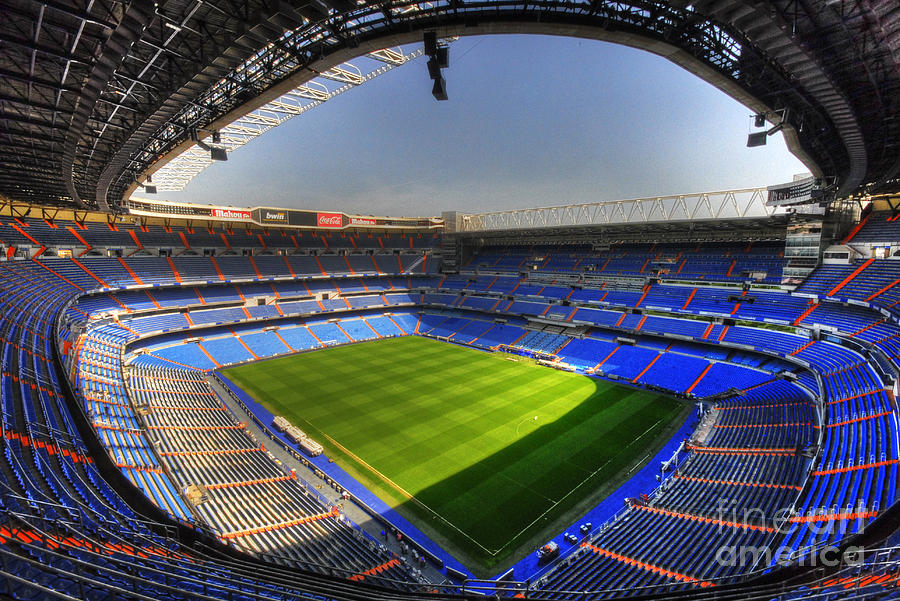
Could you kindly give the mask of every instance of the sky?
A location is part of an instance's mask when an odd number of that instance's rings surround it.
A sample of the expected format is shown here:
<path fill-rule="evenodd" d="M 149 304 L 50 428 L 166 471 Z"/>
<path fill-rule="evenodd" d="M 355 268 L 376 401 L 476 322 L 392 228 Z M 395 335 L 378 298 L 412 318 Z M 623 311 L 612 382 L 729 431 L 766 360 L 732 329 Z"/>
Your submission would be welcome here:
<path fill-rule="evenodd" d="M 647 52 L 598 41 L 548 36 L 497 35 L 461 38 L 450 46 L 450 67 L 444 70 L 449 101 L 434 101 L 424 58 L 397 68 L 294 118 L 230 154 L 229 161 L 210 165 L 181 192 L 160 192 L 159 199 L 238 206 L 275 206 L 397 216 L 433 216 L 444 210 L 477 212 L 756 187 L 786 182 L 808 169 L 789 153 L 780 134 L 770 137 L 766 147 L 746 148 L 751 111 L 717 89 L 669 61 Z M 354 61 L 365 71 L 372 64 L 365 58 Z"/>

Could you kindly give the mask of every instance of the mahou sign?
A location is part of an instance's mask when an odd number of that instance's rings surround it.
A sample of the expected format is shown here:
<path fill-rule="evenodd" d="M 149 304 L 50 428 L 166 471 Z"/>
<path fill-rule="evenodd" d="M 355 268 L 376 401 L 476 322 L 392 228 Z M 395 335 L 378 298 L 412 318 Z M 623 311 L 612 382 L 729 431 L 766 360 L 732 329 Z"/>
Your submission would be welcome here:
<path fill-rule="evenodd" d="M 247 221 L 251 220 L 251 213 L 248 211 L 225 209 L 212 209 L 212 216 L 220 219 L 237 220 L 242 220 Z"/>
<path fill-rule="evenodd" d="M 328 228 L 341 228 L 343 225 L 342 213 L 327 213 L 317 212 L 317 227 Z"/>

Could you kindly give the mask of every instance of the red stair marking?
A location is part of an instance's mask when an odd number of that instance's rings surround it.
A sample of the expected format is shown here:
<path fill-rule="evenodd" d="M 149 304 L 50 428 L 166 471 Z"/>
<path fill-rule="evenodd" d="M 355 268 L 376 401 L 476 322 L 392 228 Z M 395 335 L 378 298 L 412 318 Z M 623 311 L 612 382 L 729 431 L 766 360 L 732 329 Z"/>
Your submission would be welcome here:
<path fill-rule="evenodd" d="M 314 256 L 316 263 L 320 270 L 321 274 L 321 275 L 326 276 L 328 275 L 321 263 L 321 262 L 318 256 Z"/>
<path fill-rule="evenodd" d="M 238 336 L 237 335 L 237 339 L 240 343 L 255 359 L 259 359 L 259 355 L 258 357 L 247 344 Z"/>
<path fill-rule="evenodd" d="M 893 282 L 882 288 L 865 299 L 864 300 L 868 302 L 874 299 L 879 296 L 883 293 L 892 288 L 898 284 L 900 284 L 900 279 L 898 279 L 893 281 Z"/>
<path fill-rule="evenodd" d="M 175 279 L 177 283 L 181 283 L 182 281 L 181 277 L 174 263 L 170 257 L 166 257 L 168 263 L 173 273 Z"/>
<path fill-rule="evenodd" d="M 203 346 L 198 341 L 197 346 L 210 361 L 217 367 L 221 367 L 221 366 Z"/>
<path fill-rule="evenodd" d="M 775 528 L 768 526 L 762 526 L 741 522 L 721 520 L 694 514 L 678 512 L 655 507 L 636 505 L 635 509 L 668 516 L 697 522 L 744 529 L 744 530 L 761 531 L 770 533 L 775 532 Z"/>
<path fill-rule="evenodd" d="M 226 278 L 224 276 L 214 256 L 210 256 L 210 259 L 218 276 L 220 280 L 221 281 L 225 281 Z"/>
<path fill-rule="evenodd" d="M 258 279 L 262 279 L 262 276 L 257 266 L 253 257 L 252 256 L 248 256 L 248 258 L 255 273 Z"/>
<path fill-rule="evenodd" d="M 731 264 L 729 268 L 726 273 L 726 277 L 730 277 L 735 266 L 737 262 L 737 259 L 733 259 Z"/>
<path fill-rule="evenodd" d="M 889 460 L 865 464 L 837 468 L 826 470 L 814 471 L 809 474 L 813 476 L 832 475 L 853 471 L 867 469 L 872 469 L 889 465 L 900 463 L 899 459 L 892 459 L 894 460 Z"/>
<path fill-rule="evenodd" d="M 635 307 L 639 307 L 640 305 L 648 294 L 652 286 L 649 286 L 649 285 L 644 288 L 642 296 L 639 299 L 635 305 Z"/>
<path fill-rule="evenodd" d="M 67 229 L 80 243 L 86 247 L 86 248 L 79 256 L 84 254 L 93 248 L 75 229 L 68 225 Z"/>
<path fill-rule="evenodd" d="M 815 302 L 808 307 L 803 313 L 792 322 L 792 325 L 798 325 L 810 314 L 819 306 L 819 302 Z"/>
<path fill-rule="evenodd" d="M 644 271 L 646 267 L 649 263 L 651 259 L 652 258 L 648 258 L 644 263 L 642 266 L 642 267 L 639 272 L 640 273 L 644 273 Z"/>
<path fill-rule="evenodd" d="M 663 356 L 663 353 L 660 353 L 652 359 L 649 363 L 632 381 L 632 383 L 637 383 L 640 378 L 652 367 L 659 358 Z"/>
<path fill-rule="evenodd" d="M 876 260 L 874 258 L 870 258 L 863 263 L 835 287 L 826 294 L 826 296 L 833 296 Z"/>
<path fill-rule="evenodd" d="M 9 224 L 15 229 L 22 235 L 36 245 L 43 247 L 43 245 L 37 241 L 23 230 L 24 229 L 13 223 Z"/>
<path fill-rule="evenodd" d="M 276 336 L 290 351 L 294 352 L 295 350 L 294 348 L 289 345 L 287 341 L 283 339 L 283 338 L 277 330 L 272 331 L 274 332 Z"/>
<path fill-rule="evenodd" d="M 400 563 L 397 558 L 393 558 L 386 562 L 372 568 L 349 577 L 349 580 L 358 581 L 364 580 L 365 577 L 378 574 Z"/>
<path fill-rule="evenodd" d="M 697 288 L 696 287 L 691 290 L 687 299 L 681 308 L 682 310 L 686 310 L 691 301 L 694 297 L 695 293 L 697 292 Z"/>
<path fill-rule="evenodd" d="M 783 489 L 800 491 L 803 488 L 800 486 L 770 483 L 743 481 L 737 481 L 713 479 L 675 474 L 673 478 L 690 481 L 718 485 L 742 486 Z"/>
<path fill-rule="evenodd" d="M 842 244 L 846 244 L 850 242 L 858 233 L 865 225 L 871 216 L 873 212 L 870 212 L 856 225 L 842 242 Z"/>
<path fill-rule="evenodd" d="M 307 327 L 308 332 L 312 335 L 312 336 L 320 345 L 324 347 L 325 346 L 315 333 L 313 332 L 311 328 Z"/>
<path fill-rule="evenodd" d="M 110 287 L 106 282 L 91 271 L 85 266 L 76 259 L 72 257 L 71 261 L 74 263 L 104 287 Z"/>
<path fill-rule="evenodd" d="M 135 282 L 139 285 L 143 285 L 142 280 L 138 276 L 122 257 L 118 257 L 118 260 L 120 263 L 126 270 Z M 133 231 L 134 230 L 128 230 Z"/>
<path fill-rule="evenodd" d="M 370 258 L 376 271 L 379 275 L 383 273 L 378 266 L 376 261 L 374 255 L 370 255 Z"/>
<path fill-rule="evenodd" d="M 329 512 L 307 516 L 289 521 L 237 531 L 222 534 L 221 538 L 226 540 L 268 532 L 287 528 L 337 516 L 339 515 L 339 511 L 336 506 Z M 396 558 L 391 561 L 398 561 Z"/>
<path fill-rule="evenodd" d="M 713 364 L 709 363 L 704 369 L 690 386 L 685 390 L 685 394 L 689 394 L 701 381 L 710 370 Z"/>
<path fill-rule="evenodd" d="M 138 250 L 139 250 L 143 249 L 143 245 L 138 238 L 136 231 L 132 229 L 129 229 L 128 231 L 131 237 L 135 243 Z"/>
<path fill-rule="evenodd" d="M 145 293 L 154 305 L 154 306 L 159 309 L 163 308 L 161 306 L 156 300 L 150 292 L 151 291 L 145 290 Z"/>
<path fill-rule="evenodd" d="M 688 575 L 676 572 L 626 556 L 618 554 L 585 542 L 581 546 L 589 549 L 593 552 L 616 560 L 627 565 L 636 567 L 640 569 L 654 573 L 662 574 L 677 581 L 686 582 L 697 583 L 702 587 L 716 586 L 712 582 L 702 581 Z"/>
<path fill-rule="evenodd" d="M 377 332 L 377 330 L 363 318 L 362 319 L 363 323 L 365 323 L 372 331 L 378 338 L 383 338 L 383 336 Z"/>
<path fill-rule="evenodd" d="M 296 278 L 297 277 L 291 266 L 287 256 L 286 255 L 282 255 L 282 257 L 288 270 L 292 277 Z"/>
<path fill-rule="evenodd" d="M 886 322 L 886 320 L 882 319 L 867 326 L 857 331 L 850 334 L 851 337 L 856 336 Z"/>
<path fill-rule="evenodd" d="M 392 316 L 388 315 L 387 316 L 390 320 L 398 329 L 402 334 L 407 335 L 408 333 L 402 329 L 393 318 Z"/>
<path fill-rule="evenodd" d="M 617 346 L 616 346 L 608 355 L 591 369 L 596 370 L 600 367 L 616 353 L 621 347 Z"/>
<path fill-rule="evenodd" d="M 800 352 L 804 350 L 814 344 L 815 341 L 810 341 L 805 344 L 799 348 L 789 354 L 793 356 L 797 355 Z"/>
<path fill-rule="evenodd" d="M 888 415 L 890 415 L 894 412 L 890 411 L 868 415 L 851 419 L 845 421 L 832 423 L 825 426 L 827 428 L 831 428 L 869 420 Z"/>

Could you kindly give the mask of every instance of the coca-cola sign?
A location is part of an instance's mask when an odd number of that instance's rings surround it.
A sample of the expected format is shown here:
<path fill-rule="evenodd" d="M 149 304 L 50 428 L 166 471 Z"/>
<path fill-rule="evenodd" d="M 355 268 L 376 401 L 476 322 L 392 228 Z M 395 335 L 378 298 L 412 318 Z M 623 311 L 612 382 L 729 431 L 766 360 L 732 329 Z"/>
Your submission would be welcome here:
<path fill-rule="evenodd" d="M 237 220 L 247 221 L 251 220 L 251 215 L 250 211 L 226 209 L 212 209 L 212 216 L 220 219 Z"/>
<path fill-rule="evenodd" d="M 324 228 L 341 228 L 343 224 L 342 215 L 341 213 L 327 213 L 317 212 L 317 226 Z"/>

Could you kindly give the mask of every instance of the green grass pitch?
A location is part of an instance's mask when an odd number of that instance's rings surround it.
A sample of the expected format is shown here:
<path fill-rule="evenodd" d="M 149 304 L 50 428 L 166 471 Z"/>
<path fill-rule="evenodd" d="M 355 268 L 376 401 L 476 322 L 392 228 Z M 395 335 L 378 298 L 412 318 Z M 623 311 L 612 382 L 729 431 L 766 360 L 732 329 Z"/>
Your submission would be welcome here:
<path fill-rule="evenodd" d="M 499 353 L 487 353 L 418 336 L 377 340 L 248 364 L 227 370 L 226 375 L 275 414 L 284 416 L 326 447 L 326 452 L 379 496 L 445 543 L 484 569 L 496 566 L 521 544 L 564 525 L 556 523 L 581 500 L 599 501 L 597 494 L 624 480 L 622 473 L 661 444 L 659 439 L 685 411 L 685 405 L 672 398 L 540 366 Z"/>

